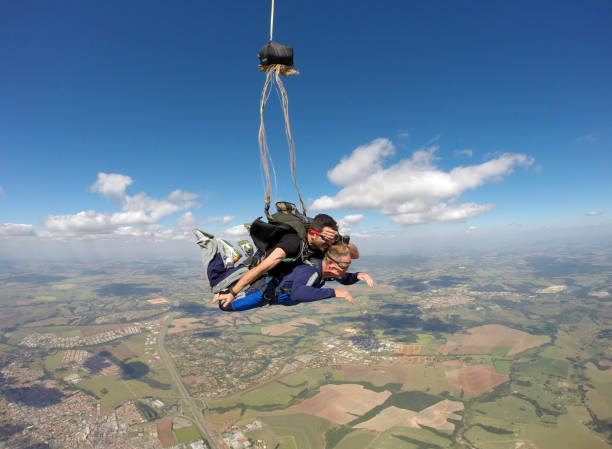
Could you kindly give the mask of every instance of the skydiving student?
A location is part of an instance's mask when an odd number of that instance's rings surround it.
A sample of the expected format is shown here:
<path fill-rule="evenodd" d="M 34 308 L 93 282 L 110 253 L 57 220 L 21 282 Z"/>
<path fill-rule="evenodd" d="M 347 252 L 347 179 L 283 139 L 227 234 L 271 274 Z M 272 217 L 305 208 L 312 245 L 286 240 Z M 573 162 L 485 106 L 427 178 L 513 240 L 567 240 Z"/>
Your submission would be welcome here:
<path fill-rule="evenodd" d="M 262 277 L 266 273 L 273 277 L 280 278 L 292 270 L 297 264 L 301 263 L 300 256 L 302 249 L 302 243 L 297 235 L 291 231 L 283 234 L 263 260 L 255 266 L 249 269 L 243 267 L 230 273 L 212 292 L 219 294 L 215 299 L 221 301 L 226 306 L 233 301 L 242 290 Z M 337 239 L 339 235 L 336 221 L 331 216 L 324 214 L 318 214 L 312 220 L 307 231 L 307 249 L 309 253 L 306 258 L 322 258 L 324 253 Z M 352 259 L 356 259 L 360 256 L 357 249 L 353 244 L 349 244 Z M 231 284 L 231 288 L 225 293 L 220 292 Z M 292 263 L 282 262 L 288 259 L 297 259 Z M 198 240 L 202 238 L 195 231 Z"/>
<path fill-rule="evenodd" d="M 351 251 L 345 243 L 340 243 L 332 245 L 321 259 L 313 259 L 312 264 L 297 265 L 281 279 L 273 276 L 263 276 L 246 289 L 245 295 L 232 301 L 228 302 L 218 295 L 213 299 L 218 302 L 220 308 L 225 311 L 236 311 L 247 310 L 269 304 L 279 304 L 287 306 L 292 306 L 304 302 L 311 302 L 334 297 L 341 297 L 354 305 L 354 300 L 347 290 L 332 288 L 322 288 L 326 280 L 334 279 L 345 285 L 353 284 L 361 280 L 365 281 L 369 287 L 373 287 L 374 283 L 371 277 L 366 273 L 347 273 L 351 260 Z M 224 259 L 218 252 L 211 263 L 220 269 L 205 269 L 210 286 L 218 285 L 219 281 L 227 278 L 218 265 Z M 194 229 L 200 245 L 214 239 L 208 234 L 199 235 Z M 233 273 L 233 267 L 226 270 Z"/>

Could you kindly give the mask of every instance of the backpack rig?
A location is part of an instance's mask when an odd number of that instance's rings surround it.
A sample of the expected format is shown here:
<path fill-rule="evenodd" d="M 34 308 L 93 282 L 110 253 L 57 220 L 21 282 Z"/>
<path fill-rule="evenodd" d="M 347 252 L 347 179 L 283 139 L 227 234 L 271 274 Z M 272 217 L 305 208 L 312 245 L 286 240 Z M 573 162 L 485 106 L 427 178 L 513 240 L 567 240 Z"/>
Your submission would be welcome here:
<path fill-rule="evenodd" d="M 311 223 L 311 219 L 300 213 L 294 204 L 287 202 L 276 202 L 277 213 L 271 214 L 267 211 L 268 222 L 263 221 L 261 216 L 248 225 L 249 234 L 257 250 L 258 255 L 252 261 L 252 265 L 257 265 L 269 252 L 276 244 L 282 236 L 288 233 L 296 233 L 300 241 L 300 252 L 297 257 L 284 259 L 283 262 L 288 262 L 290 263 L 298 261 L 304 263 L 308 260 L 310 253 L 308 246 L 307 233 Z"/>

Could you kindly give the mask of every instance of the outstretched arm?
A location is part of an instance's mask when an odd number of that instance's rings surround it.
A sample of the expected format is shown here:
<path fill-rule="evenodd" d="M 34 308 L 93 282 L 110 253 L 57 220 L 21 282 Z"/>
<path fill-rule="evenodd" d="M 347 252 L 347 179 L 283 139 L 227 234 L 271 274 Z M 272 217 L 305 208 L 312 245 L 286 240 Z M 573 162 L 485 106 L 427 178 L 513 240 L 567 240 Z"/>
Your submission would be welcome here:
<path fill-rule="evenodd" d="M 348 273 L 343 280 L 345 280 L 347 285 L 354 283 L 357 280 L 361 281 L 365 281 L 369 287 L 374 287 L 374 282 L 370 275 L 362 272 L 355 273 L 357 274 Z M 350 303 L 355 305 L 354 299 L 353 299 L 351 294 L 346 290 L 334 289 L 336 297 L 342 297 Z M 342 281 L 341 279 L 337 281 Z"/>
<path fill-rule="evenodd" d="M 355 273 L 348 273 L 341 278 L 335 280 L 344 285 L 351 285 L 356 283 L 360 281 L 365 281 L 369 287 L 374 287 L 374 282 L 370 275 L 366 273 L 362 272 Z"/>
<path fill-rule="evenodd" d="M 233 296 L 231 293 L 219 294 L 214 297 L 213 302 L 218 301 L 223 301 L 223 306 L 227 306 L 235 299 L 235 295 L 239 293 L 244 288 L 262 276 L 262 275 L 270 270 L 280 263 L 286 256 L 285 251 L 281 248 L 275 248 L 262 262 L 255 267 L 249 270 L 232 288 Z"/>
<path fill-rule="evenodd" d="M 358 274 L 357 272 L 357 277 L 360 281 L 364 281 L 367 283 L 368 287 L 374 287 L 374 282 L 372 278 L 369 274 L 363 272 L 359 272 Z"/>
<path fill-rule="evenodd" d="M 334 288 L 324 288 L 305 285 L 296 285 L 295 282 L 291 294 L 291 299 L 297 302 L 312 302 L 334 297 L 340 297 L 346 300 L 350 303 L 354 305 L 355 303 L 350 293 L 346 290 Z"/>
<path fill-rule="evenodd" d="M 336 297 L 340 297 L 344 299 L 350 303 L 350 304 L 355 305 L 355 302 L 350 293 L 346 290 L 338 289 L 334 289 L 335 295 Z"/>

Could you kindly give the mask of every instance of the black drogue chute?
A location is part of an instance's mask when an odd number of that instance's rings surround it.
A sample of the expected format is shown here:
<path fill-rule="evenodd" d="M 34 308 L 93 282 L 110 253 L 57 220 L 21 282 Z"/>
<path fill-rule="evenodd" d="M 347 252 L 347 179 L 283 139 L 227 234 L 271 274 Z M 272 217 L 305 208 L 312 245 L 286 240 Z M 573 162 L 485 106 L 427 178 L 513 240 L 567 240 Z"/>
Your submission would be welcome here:
<path fill-rule="evenodd" d="M 285 124 L 285 132 L 290 152 L 290 166 L 292 178 L 298 195 L 303 215 L 306 216 L 306 208 L 301 196 L 295 174 L 295 149 L 290 127 L 288 103 L 288 97 L 280 75 L 287 77 L 300 74 L 294 69 L 293 54 L 293 47 L 273 41 L 274 5 L 274 0 L 272 0 L 270 27 L 270 41 L 257 53 L 260 61 L 259 69 L 267 74 L 261 97 L 260 106 L 260 117 L 259 140 L 260 157 L 266 180 L 267 188 L 265 203 L 265 213 L 268 219 L 272 218 L 269 212 L 270 204 L 270 193 L 271 189 L 269 167 L 271 159 L 267 143 L 264 121 L 264 110 L 269 94 L 271 85 L 276 85 L 281 101 Z"/>
<path fill-rule="evenodd" d="M 279 64 L 293 67 L 293 47 L 276 42 L 271 40 L 262 48 L 258 54 L 261 66 L 264 67 L 271 65 Z"/>

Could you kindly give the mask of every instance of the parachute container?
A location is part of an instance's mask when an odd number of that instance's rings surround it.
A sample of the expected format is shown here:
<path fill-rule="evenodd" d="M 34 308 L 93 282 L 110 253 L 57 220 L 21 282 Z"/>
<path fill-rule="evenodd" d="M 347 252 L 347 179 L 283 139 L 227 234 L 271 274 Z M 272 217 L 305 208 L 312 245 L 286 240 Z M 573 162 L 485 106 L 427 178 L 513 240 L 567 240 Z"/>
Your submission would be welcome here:
<path fill-rule="evenodd" d="M 266 66 L 278 64 L 289 66 L 293 66 L 293 47 L 279 43 L 275 41 L 271 40 L 263 47 L 261 49 L 258 54 L 261 66 Z"/>

